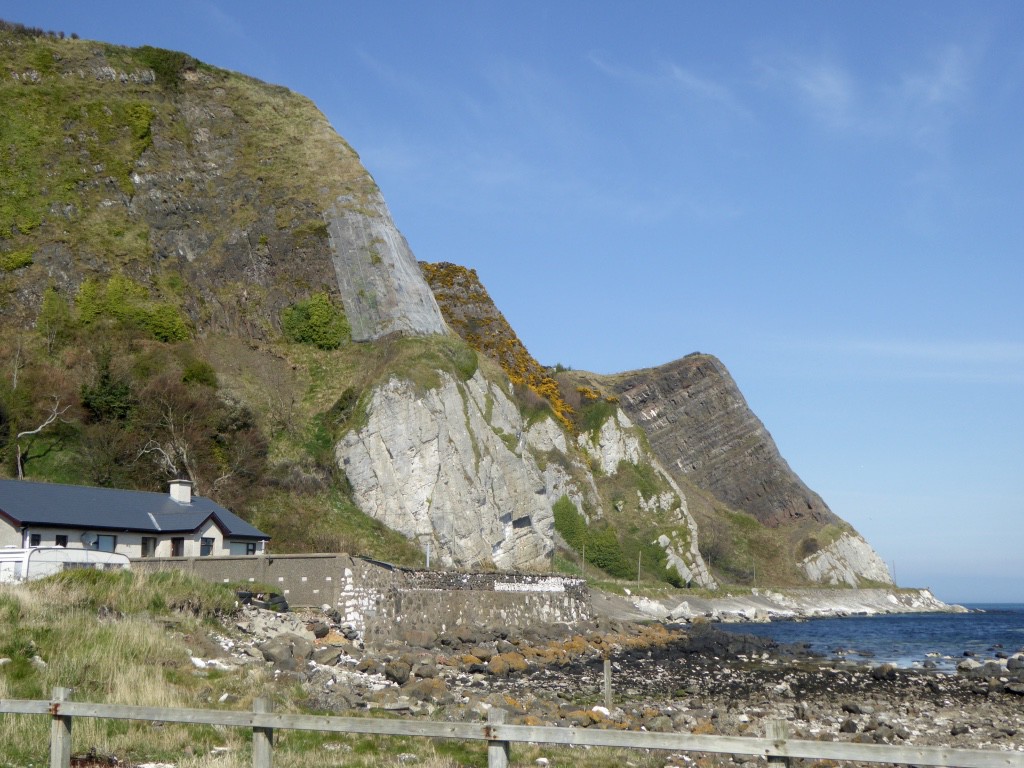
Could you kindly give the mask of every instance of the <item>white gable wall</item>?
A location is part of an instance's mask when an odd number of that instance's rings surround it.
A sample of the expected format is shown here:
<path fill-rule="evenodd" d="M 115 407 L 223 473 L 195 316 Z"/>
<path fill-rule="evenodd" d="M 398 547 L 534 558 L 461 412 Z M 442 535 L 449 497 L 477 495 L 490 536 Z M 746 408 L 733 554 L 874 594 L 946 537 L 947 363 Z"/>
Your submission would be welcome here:
<path fill-rule="evenodd" d="M 0 518 L 0 547 L 8 546 L 21 547 L 21 535 L 18 529 L 14 527 L 4 518 Z"/>

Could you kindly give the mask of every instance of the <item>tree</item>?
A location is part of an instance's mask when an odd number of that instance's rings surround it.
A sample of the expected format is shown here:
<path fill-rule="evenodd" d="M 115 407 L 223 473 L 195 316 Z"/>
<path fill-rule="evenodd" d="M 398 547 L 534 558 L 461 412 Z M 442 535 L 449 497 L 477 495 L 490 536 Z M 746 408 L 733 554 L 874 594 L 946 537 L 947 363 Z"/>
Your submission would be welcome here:
<path fill-rule="evenodd" d="M 51 354 L 57 349 L 65 345 L 70 338 L 73 328 L 73 321 L 71 309 L 68 302 L 52 287 L 44 293 L 36 323 L 36 328 L 46 341 L 47 353 Z"/>
<path fill-rule="evenodd" d="M 18 388 L 20 372 L 26 367 L 27 362 L 23 356 L 23 343 L 20 333 L 17 339 L 17 344 L 14 352 L 12 364 L 11 390 L 15 392 Z"/>
<path fill-rule="evenodd" d="M 186 476 L 201 493 L 204 485 L 200 472 L 204 464 L 201 456 L 202 448 L 211 436 L 209 427 L 211 403 L 208 397 L 196 397 L 179 378 L 165 374 L 150 381 L 140 394 L 136 427 L 147 440 L 138 453 L 138 459 L 148 456 L 154 462 L 154 467 L 168 479 Z"/>
<path fill-rule="evenodd" d="M 209 389 L 187 384 L 170 372 L 153 379 L 140 393 L 131 420 L 131 427 L 140 438 L 135 461 L 148 460 L 151 468 L 167 479 L 185 476 L 194 483 L 197 493 L 212 495 L 221 500 L 236 502 L 243 499 L 264 475 L 268 445 L 256 425 L 254 414 L 244 406 L 211 396 Z"/>
<path fill-rule="evenodd" d="M 92 484 L 107 487 L 145 487 L 147 478 L 134 476 L 139 468 L 135 461 L 138 455 L 140 447 L 135 434 L 127 429 L 122 422 L 96 422 L 84 426 L 80 435 L 80 450 L 78 454 L 83 476 Z"/>
<path fill-rule="evenodd" d="M 71 404 L 61 406 L 61 402 L 58 396 L 52 395 L 53 403 L 42 422 L 36 428 L 21 431 L 16 434 L 16 462 L 18 479 L 24 479 L 24 462 L 28 459 L 23 459 L 22 439 L 36 436 L 55 423 L 70 423 L 64 417 L 65 413 L 71 408 Z"/>
<path fill-rule="evenodd" d="M 249 408 L 239 403 L 222 400 L 219 417 L 213 439 L 212 453 L 218 475 L 211 483 L 210 494 L 227 506 L 242 504 L 265 475 L 268 443 L 257 426 L 255 416 Z"/>
<path fill-rule="evenodd" d="M 114 375 L 111 370 L 111 354 L 109 350 L 103 350 L 99 356 L 99 370 L 96 383 L 92 385 L 83 385 L 81 389 L 81 397 L 83 405 L 92 421 L 122 421 L 128 418 L 134 404 L 131 388 L 128 382 Z"/>

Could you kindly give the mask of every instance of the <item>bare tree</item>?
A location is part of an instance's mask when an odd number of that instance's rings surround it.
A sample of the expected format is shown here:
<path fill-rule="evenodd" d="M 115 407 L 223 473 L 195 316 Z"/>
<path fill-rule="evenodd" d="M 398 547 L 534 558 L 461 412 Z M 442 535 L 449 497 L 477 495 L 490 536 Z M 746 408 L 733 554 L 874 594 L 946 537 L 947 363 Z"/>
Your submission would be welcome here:
<path fill-rule="evenodd" d="M 12 391 L 18 390 L 19 376 L 21 370 L 26 367 L 27 363 L 22 357 L 22 352 L 23 344 L 21 336 L 19 335 L 16 346 L 12 365 Z"/>
<path fill-rule="evenodd" d="M 158 467 L 170 478 L 181 477 L 183 473 L 198 489 L 202 487 L 199 452 L 206 439 L 209 404 L 190 398 L 185 387 L 178 382 L 164 378 L 156 381 L 146 390 L 142 405 L 143 424 L 150 437 L 139 453 L 139 457 L 149 454 L 153 456 Z"/>
<path fill-rule="evenodd" d="M 69 423 L 67 419 L 63 418 L 65 413 L 71 408 L 71 403 L 62 407 L 59 396 L 52 395 L 53 403 L 43 422 L 33 429 L 26 430 L 16 433 L 16 458 L 18 479 L 24 479 L 23 462 L 23 453 L 21 445 L 22 438 L 38 435 L 46 428 L 57 422 Z"/>
<path fill-rule="evenodd" d="M 214 432 L 211 424 L 218 402 L 207 393 L 196 392 L 170 374 L 153 379 L 140 394 L 136 417 L 139 430 L 146 440 L 137 457 L 149 456 L 159 471 L 169 478 L 185 477 L 191 481 L 197 491 L 201 493 L 208 489 L 204 476 L 211 466 L 210 447 Z"/>

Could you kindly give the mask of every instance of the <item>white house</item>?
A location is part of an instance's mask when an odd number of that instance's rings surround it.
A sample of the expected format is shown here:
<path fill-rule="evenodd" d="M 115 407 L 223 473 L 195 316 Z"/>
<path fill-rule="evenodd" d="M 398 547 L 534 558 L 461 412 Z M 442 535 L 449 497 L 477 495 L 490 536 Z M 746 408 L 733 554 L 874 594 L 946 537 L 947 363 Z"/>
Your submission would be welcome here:
<path fill-rule="evenodd" d="M 169 494 L 0 479 L 0 547 L 74 547 L 121 553 L 132 558 L 185 556 L 252 555 L 265 553 L 268 536 L 210 499 L 191 495 L 190 481 L 171 481 Z"/>

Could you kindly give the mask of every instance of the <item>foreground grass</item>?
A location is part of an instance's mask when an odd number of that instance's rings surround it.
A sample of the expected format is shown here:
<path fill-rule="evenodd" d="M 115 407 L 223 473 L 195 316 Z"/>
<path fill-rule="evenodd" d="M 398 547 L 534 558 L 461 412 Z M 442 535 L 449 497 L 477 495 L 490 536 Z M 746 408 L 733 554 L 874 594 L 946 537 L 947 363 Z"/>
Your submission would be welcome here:
<path fill-rule="evenodd" d="M 207 636 L 211 621 L 235 609 L 234 595 L 227 589 L 173 572 L 146 576 L 81 570 L 25 585 L 0 587 L 0 656 L 10 660 L 0 668 L 0 698 L 46 699 L 54 687 L 72 688 L 78 701 L 161 707 L 211 706 L 225 691 L 247 699 L 270 689 L 262 669 L 231 675 L 221 673 L 198 676 L 190 658 L 212 651 Z M 75 751 L 94 750 L 131 759 L 179 756 L 191 749 L 203 755 L 219 745 L 238 749 L 244 742 L 240 735 L 206 726 L 192 727 L 81 718 L 74 723 Z M 49 722 L 43 717 L 8 716 L 0 720 L 0 765 L 23 765 L 44 760 L 48 746 Z"/>
<path fill-rule="evenodd" d="M 251 709 L 254 697 L 271 698 L 277 713 L 310 713 L 303 705 L 306 693 L 293 681 L 277 681 L 262 663 L 229 672 L 196 669 L 190 658 L 216 655 L 209 635 L 224 631 L 221 621 L 235 611 L 235 595 L 223 585 L 206 583 L 180 573 L 136 574 L 81 570 L 26 584 L 0 586 L 0 658 L 10 659 L 0 667 L 0 699 L 48 699 L 54 687 L 71 687 L 76 701 L 168 708 Z M 124 765 L 158 760 L 182 768 L 244 768 L 251 765 L 251 731 L 243 728 L 111 720 L 77 717 L 73 726 L 73 753 L 117 757 Z M 275 734 L 274 763 L 297 768 L 380 768 L 411 764 L 427 768 L 485 768 L 488 748 L 484 742 L 277 730 Z M 543 756 L 553 768 L 652 768 L 666 765 L 665 753 L 606 749 L 512 745 L 512 765 L 529 766 Z M 46 716 L 0 715 L 0 768 L 47 764 L 50 723 Z M 217 703 L 223 694 L 230 694 L 230 704 Z"/>

